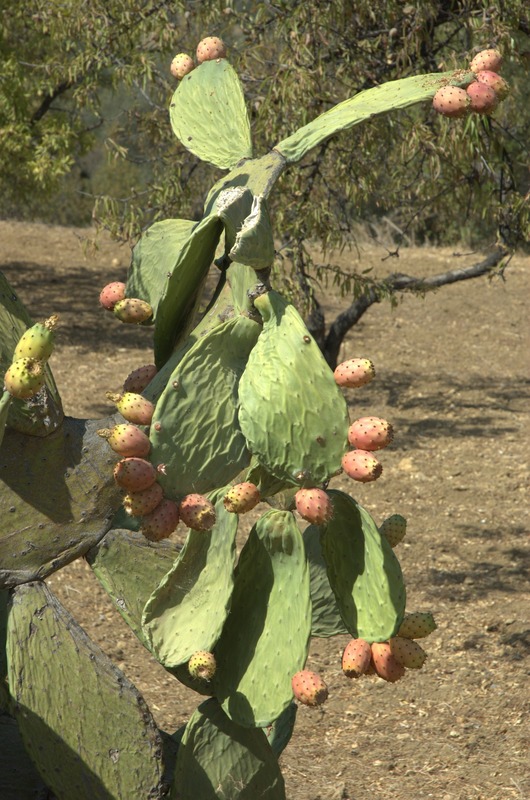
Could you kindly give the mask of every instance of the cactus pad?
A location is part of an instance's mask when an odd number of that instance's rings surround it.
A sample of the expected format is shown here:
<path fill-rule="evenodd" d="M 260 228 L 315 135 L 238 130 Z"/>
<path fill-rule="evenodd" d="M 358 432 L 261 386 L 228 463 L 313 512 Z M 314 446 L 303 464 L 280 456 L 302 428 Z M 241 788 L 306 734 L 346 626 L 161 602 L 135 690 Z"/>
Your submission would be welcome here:
<path fill-rule="evenodd" d="M 29 800 L 29 798 L 41 798 L 49 796 L 45 785 L 38 773 L 25 748 L 16 721 L 9 716 L 0 714 L 0 797 L 4 800 Z"/>
<path fill-rule="evenodd" d="M 312 620 L 311 635 L 315 637 L 326 637 L 349 633 L 341 616 L 334 593 L 329 582 L 326 563 L 323 557 L 320 538 L 322 530 L 321 526 L 311 525 L 303 531 L 303 537 L 307 560 L 309 565 L 312 609 Z"/>

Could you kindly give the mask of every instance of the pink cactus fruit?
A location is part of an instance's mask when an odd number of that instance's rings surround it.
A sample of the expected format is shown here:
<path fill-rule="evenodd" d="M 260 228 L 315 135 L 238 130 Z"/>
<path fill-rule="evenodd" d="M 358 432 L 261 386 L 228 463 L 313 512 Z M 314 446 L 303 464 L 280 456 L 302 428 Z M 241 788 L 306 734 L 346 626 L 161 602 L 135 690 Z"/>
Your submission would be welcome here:
<path fill-rule="evenodd" d="M 153 310 L 150 304 L 143 300 L 136 298 L 125 298 L 116 302 L 112 310 L 114 314 L 121 322 L 129 324 L 140 324 L 150 319 L 153 314 Z"/>
<path fill-rule="evenodd" d="M 461 88 L 453 86 L 444 86 L 437 90 L 433 98 L 433 106 L 434 110 L 446 117 L 453 118 L 459 118 L 467 115 L 470 105 L 470 99 L 465 90 Z"/>
<path fill-rule="evenodd" d="M 172 76 L 179 80 L 183 78 L 193 70 L 195 66 L 193 59 L 187 53 L 179 53 L 171 60 L 170 71 Z"/>
<path fill-rule="evenodd" d="M 142 393 L 157 373 L 157 369 L 155 365 L 151 364 L 141 366 L 129 373 L 124 382 L 122 390 L 123 392 Z"/>
<path fill-rule="evenodd" d="M 493 112 L 498 105 L 499 99 L 495 91 L 489 86 L 478 81 L 475 81 L 467 87 L 466 91 L 470 99 L 470 109 L 475 113 L 487 115 Z"/>
<path fill-rule="evenodd" d="M 368 416 L 357 419 L 348 429 L 348 441 L 354 448 L 370 451 L 374 451 L 385 448 L 392 442 L 394 434 L 393 427 L 389 422 L 384 419 L 373 416 Z"/>
<path fill-rule="evenodd" d="M 343 362 L 337 366 L 334 372 L 334 377 L 336 384 L 344 388 L 358 388 L 372 381 L 375 376 L 375 368 L 373 362 L 366 358 L 355 358 Z"/>
<path fill-rule="evenodd" d="M 324 703 L 328 696 L 328 687 L 321 677 L 316 673 L 309 670 L 303 670 L 296 673 L 292 678 L 292 687 L 295 698 L 304 705 L 315 707 Z"/>
<path fill-rule="evenodd" d="M 154 411 L 154 404 L 138 393 L 126 392 L 122 394 L 116 394 L 108 391 L 105 396 L 116 405 L 118 411 L 128 422 L 139 425 L 150 425 Z"/>
<path fill-rule="evenodd" d="M 329 496 L 324 490 L 316 488 L 299 489 L 295 494 L 295 498 L 296 509 L 302 518 L 316 525 L 321 525 L 326 523 L 333 517 L 333 505 Z"/>
<path fill-rule="evenodd" d="M 399 514 L 393 514 L 384 520 L 379 527 L 379 531 L 382 536 L 385 536 L 392 548 L 396 547 L 404 538 L 406 534 L 407 522 L 403 516 Z"/>
<path fill-rule="evenodd" d="M 135 457 L 131 457 L 120 460 L 114 467 L 114 479 L 119 486 L 129 492 L 139 492 L 151 486 L 156 481 L 157 475 L 157 471 L 150 462 L 140 458 Z"/>
<path fill-rule="evenodd" d="M 425 662 L 427 654 L 419 644 L 413 640 L 399 636 L 395 636 L 389 640 L 389 644 L 392 655 L 403 667 L 410 669 L 421 669 Z"/>
<path fill-rule="evenodd" d="M 163 491 L 161 485 L 156 482 L 150 486 L 143 490 L 136 492 L 131 492 L 124 497 L 123 502 L 123 507 L 127 514 L 138 517 L 143 517 L 154 511 L 163 500 Z"/>
<path fill-rule="evenodd" d="M 470 68 L 472 72 L 477 73 L 485 70 L 490 71 L 497 72 L 500 68 L 502 64 L 502 57 L 499 51 L 495 49 L 485 49 L 487 50 L 480 51 L 472 60 L 470 64 Z"/>
<path fill-rule="evenodd" d="M 126 423 L 117 425 L 110 429 L 101 429 L 97 431 L 98 435 L 106 439 L 110 447 L 122 457 L 136 457 L 143 458 L 148 455 L 151 446 L 150 441 L 146 434 L 133 424 Z"/>
<path fill-rule="evenodd" d="M 242 482 L 231 487 L 225 495 L 223 502 L 225 507 L 228 512 L 239 514 L 245 513 L 253 509 L 259 503 L 261 498 L 259 490 L 256 485 L 250 482 Z"/>
<path fill-rule="evenodd" d="M 357 678 L 366 673 L 369 668 L 371 661 L 371 645 L 366 641 L 359 638 L 353 638 L 346 646 L 343 652 L 342 661 L 342 669 L 345 675 L 350 678 Z"/>
<path fill-rule="evenodd" d="M 13 397 L 19 399 L 27 399 L 32 397 L 39 392 L 45 382 L 45 372 L 43 362 L 29 357 L 25 357 L 14 360 L 6 372 L 4 378 L 4 385 L 5 389 Z"/>
<path fill-rule="evenodd" d="M 509 84 L 499 75 L 495 72 L 490 70 L 484 70 L 477 73 L 476 76 L 477 81 L 490 87 L 496 94 L 499 100 L 502 100 L 509 94 L 510 90 Z"/>
<path fill-rule="evenodd" d="M 226 47 L 223 41 L 218 37 L 210 36 L 201 40 L 197 46 L 196 57 L 199 64 L 203 62 L 219 59 L 226 58 Z"/>
<path fill-rule="evenodd" d="M 437 629 L 436 622 L 431 612 L 412 612 L 406 614 L 398 631 L 398 636 L 411 639 L 425 638 Z"/>
<path fill-rule="evenodd" d="M 200 531 L 206 531 L 211 529 L 215 523 L 216 519 L 215 509 L 212 503 L 203 495 L 192 493 L 183 498 L 179 505 L 179 512 L 181 521 L 189 528 Z"/>
<path fill-rule="evenodd" d="M 374 642 L 371 646 L 373 665 L 378 676 L 388 682 L 395 682 L 405 675 L 405 667 L 399 663 L 392 653 L 388 642 L 382 642 L 378 643 Z"/>
<path fill-rule="evenodd" d="M 371 482 L 379 478 L 383 470 L 382 464 L 378 460 L 371 452 L 360 449 L 355 449 L 345 454 L 342 459 L 342 466 L 346 474 L 354 480 L 364 483 Z"/>
<path fill-rule="evenodd" d="M 211 652 L 205 651 L 198 651 L 193 653 L 188 662 L 188 670 L 190 675 L 194 678 L 209 681 L 214 677 L 216 670 L 216 662 L 215 657 Z"/>
<path fill-rule="evenodd" d="M 101 291 L 99 297 L 99 302 L 106 310 L 111 311 L 113 310 L 116 303 L 124 299 L 126 287 L 125 283 L 119 281 L 115 281 L 106 285 Z"/>
<path fill-rule="evenodd" d="M 179 513 L 177 504 L 172 499 L 164 498 L 154 510 L 142 517 L 141 533 L 151 541 L 159 541 L 169 537 L 175 530 L 179 522 Z"/>

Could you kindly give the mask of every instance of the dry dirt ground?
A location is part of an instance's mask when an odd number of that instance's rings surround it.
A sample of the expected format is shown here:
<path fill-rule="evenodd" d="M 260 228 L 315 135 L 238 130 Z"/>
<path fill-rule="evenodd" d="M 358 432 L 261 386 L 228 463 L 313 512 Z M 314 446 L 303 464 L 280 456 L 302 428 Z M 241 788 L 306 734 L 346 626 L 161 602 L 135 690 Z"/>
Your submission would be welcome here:
<path fill-rule="evenodd" d="M 351 682 L 340 673 L 340 656 L 347 639 L 313 640 L 308 667 L 322 673 L 330 688 L 329 701 L 319 710 L 300 709 L 294 737 L 281 759 L 289 800 L 523 800 L 530 796 L 528 656 L 530 644 L 528 517 L 528 461 L 530 334 L 528 312 L 530 258 L 521 256 L 512 260 L 504 281 L 480 279 L 446 288 L 423 299 L 406 297 L 394 311 L 385 303 L 371 309 L 347 338 L 342 355 L 372 357 L 379 373 L 373 384 L 350 395 L 352 417 L 373 414 L 390 418 L 396 429 L 395 443 L 382 455 L 384 474 L 375 484 L 348 488 L 378 521 L 397 511 L 409 519 L 409 534 L 398 550 L 408 587 L 408 610 L 432 610 L 439 628 L 424 644 L 430 655 L 425 668 L 392 685 L 374 677 Z M 51 363 L 68 415 L 96 418 L 110 412 L 104 391 L 118 389 L 128 371 L 151 360 L 149 331 L 122 326 L 97 306 L 98 290 L 108 281 L 125 277 L 130 251 L 104 239 L 94 257 L 84 255 L 78 230 L 0 222 L 0 266 L 36 319 L 59 312 L 62 324 Z M 185 722 L 199 699 L 164 671 L 135 639 L 81 559 L 48 578 L 49 585 L 90 635 L 143 693 L 159 726 L 171 732 Z M 385 250 L 364 249 L 361 267 L 372 265 L 379 274 L 399 266 L 400 271 L 425 275 L 480 261 L 481 253 L 458 258 L 448 249 L 403 249 L 399 264 L 381 260 Z M 339 299 L 325 304 L 329 320 L 338 311 Z M 341 262 L 345 267 L 353 258 L 345 253 Z"/>

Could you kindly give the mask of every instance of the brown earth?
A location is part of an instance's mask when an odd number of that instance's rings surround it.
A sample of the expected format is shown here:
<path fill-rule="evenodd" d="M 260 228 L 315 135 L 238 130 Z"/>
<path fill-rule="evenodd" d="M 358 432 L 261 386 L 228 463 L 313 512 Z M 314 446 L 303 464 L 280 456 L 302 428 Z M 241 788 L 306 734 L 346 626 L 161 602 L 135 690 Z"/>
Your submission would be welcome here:
<path fill-rule="evenodd" d="M 340 657 L 347 637 L 313 640 L 308 667 L 322 673 L 330 688 L 330 699 L 319 711 L 300 707 L 295 735 L 281 759 L 289 800 L 523 800 L 530 797 L 530 779 L 528 742 L 530 614 L 527 487 L 529 474 L 528 460 L 530 333 L 528 310 L 530 257 L 514 257 L 503 281 L 481 279 L 445 288 L 424 298 L 405 297 L 394 311 L 386 302 L 369 310 L 344 344 L 343 357 L 362 355 L 375 360 L 377 381 L 349 396 L 352 417 L 374 414 L 390 418 L 396 429 L 395 443 L 382 455 L 384 474 L 375 484 L 347 487 L 378 521 L 397 511 L 409 518 L 409 533 L 397 551 L 408 582 L 408 610 L 432 610 L 439 628 L 424 644 L 430 656 L 425 668 L 392 685 L 373 677 L 351 682 L 341 674 Z M 98 307 L 97 294 L 105 282 L 125 277 L 130 251 L 103 238 L 94 257 L 84 255 L 81 239 L 86 232 L 63 228 L 0 222 L 0 266 L 36 319 L 59 312 L 62 324 L 52 365 L 67 414 L 95 418 L 111 412 L 104 391 L 118 389 L 129 370 L 151 360 L 150 331 L 122 326 Z M 170 732 L 185 723 L 199 698 L 164 671 L 131 634 L 82 559 L 48 578 L 48 584 L 91 636 L 142 692 L 159 726 Z M 409 274 L 427 275 L 480 260 L 480 253 L 457 258 L 450 249 L 402 249 L 398 269 Z M 371 246 L 362 250 L 362 269 L 371 265 L 381 275 L 397 266 L 381 259 L 386 253 Z M 330 320 L 342 301 L 325 303 Z M 347 267 L 354 257 L 344 253 L 335 260 Z"/>

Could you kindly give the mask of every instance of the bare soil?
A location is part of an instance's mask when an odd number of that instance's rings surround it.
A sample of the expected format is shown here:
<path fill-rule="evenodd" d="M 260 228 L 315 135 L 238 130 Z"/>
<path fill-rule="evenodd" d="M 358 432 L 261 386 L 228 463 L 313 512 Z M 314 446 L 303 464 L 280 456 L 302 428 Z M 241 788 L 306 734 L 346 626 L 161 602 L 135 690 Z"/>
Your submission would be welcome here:
<path fill-rule="evenodd" d="M 510 262 L 505 281 L 480 279 L 448 287 L 423 298 L 405 297 L 393 311 L 387 302 L 373 307 L 353 330 L 344 345 L 343 357 L 368 356 L 376 363 L 377 380 L 349 396 L 352 418 L 372 413 L 390 419 L 396 430 L 395 443 L 381 455 L 385 473 L 375 484 L 354 486 L 337 479 L 333 485 L 346 488 L 380 521 L 393 512 L 407 516 L 410 530 L 397 551 L 408 585 L 408 610 L 431 610 L 439 627 L 424 643 L 430 657 L 422 671 L 408 671 L 403 681 L 390 685 L 373 676 L 351 682 L 340 671 L 340 656 L 348 637 L 313 640 L 308 666 L 322 674 L 330 687 L 330 699 L 319 711 L 300 707 L 296 731 L 281 760 L 289 800 L 519 800 L 530 797 L 528 657 L 530 646 L 530 614 L 528 526 L 528 460 L 530 335 L 528 311 L 530 257 L 518 256 Z M 98 307 L 98 291 L 108 281 L 124 278 L 131 252 L 103 237 L 95 255 L 85 255 L 81 242 L 87 231 L 0 221 L 0 266 L 36 320 L 58 312 L 62 323 L 51 365 L 68 415 L 97 418 L 113 411 L 104 397 L 107 390 L 118 390 L 128 371 L 151 360 L 150 331 L 121 325 Z M 47 579 L 50 586 L 90 636 L 142 692 L 159 726 L 170 732 L 183 725 L 201 698 L 182 686 L 145 651 L 116 612 L 82 558 Z M 381 260 L 387 253 L 372 246 L 362 249 L 360 267 L 372 266 L 380 276 L 394 269 L 418 276 L 480 261 L 481 253 L 458 257 L 449 249 L 402 249 L 399 264 Z M 340 298 L 328 296 L 324 304 L 329 322 L 344 304 Z M 346 253 L 335 259 L 346 268 L 356 256 Z"/>

